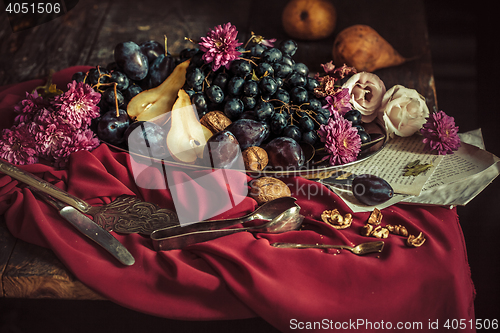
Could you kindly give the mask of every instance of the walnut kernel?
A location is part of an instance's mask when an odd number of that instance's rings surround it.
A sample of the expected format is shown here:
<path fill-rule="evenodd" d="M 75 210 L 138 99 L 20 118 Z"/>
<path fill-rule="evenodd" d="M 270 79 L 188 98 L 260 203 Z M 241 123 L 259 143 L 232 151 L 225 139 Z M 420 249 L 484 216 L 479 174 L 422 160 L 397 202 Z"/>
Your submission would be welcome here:
<path fill-rule="evenodd" d="M 384 238 L 382 239 L 388 238 L 389 234 L 389 230 L 387 228 L 379 226 L 377 226 L 372 232 L 370 236 L 372 236 L 376 238 Z"/>
<path fill-rule="evenodd" d="M 371 235 L 374 228 L 373 225 L 369 224 L 367 224 L 363 226 L 361 230 L 361 235 L 365 236 L 369 236 Z"/>
<path fill-rule="evenodd" d="M 272 200 L 282 197 L 291 196 L 291 192 L 287 184 L 280 180 L 276 178 L 270 177 L 261 177 L 250 182 L 251 189 L 249 195 L 256 200 L 259 205 Z"/>
<path fill-rule="evenodd" d="M 372 213 L 371 213 L 367 222 L 367 223 L 375 226 L 380 225 L 383 216 L 381 213 L 379 209 L 375 208 Z"/>
<path fill-rule="evenodd" d="M 200 123 L 206 127 L 214 134 L 219 132 L 223 130 L 232 123 L 231 121 L 223 112 L 219 111 L 211 111 L 206 114 L 200 119 Z"/>
<path fill-rule="evenodd" d="M 414 247 L 418 247 L 422 245 L 427 240 L 421 231 L 420 234 L 416 237 L 413 235 L 408 236 L 406 244 L 409 246 Z"/>
<path fill-rule="evenodd" d="M 332 210 L 326 210 L 322 213 L 321 218 L 324 222 L 329 224 L 333 226 L 334 228 L 339 229 L 344 229 L 348 227 L 352 224 L 352 215 L 350 214 L 346 214 L 343 218 L 342 215 L 338 212 L 337 208 Z"/>
<path fill-rule="evenodd" d="M 390 232 L 396 235 L 400 235 L 406 237 L 409 235 L 408 231 L 404 226 L 400 225 L 386 225 L 386 227 L 389 231 Z"/>
<path fill-rule="evenodd" d="M 268 162 L 268 157 L 267 153 L 263 148 L 256 146 L 251 146 L 246 149 L 242 152 L 242 156 L 244 161 L 245 167 L 246 170 L 259 171 L 263 170 L 267 166 Z"/>

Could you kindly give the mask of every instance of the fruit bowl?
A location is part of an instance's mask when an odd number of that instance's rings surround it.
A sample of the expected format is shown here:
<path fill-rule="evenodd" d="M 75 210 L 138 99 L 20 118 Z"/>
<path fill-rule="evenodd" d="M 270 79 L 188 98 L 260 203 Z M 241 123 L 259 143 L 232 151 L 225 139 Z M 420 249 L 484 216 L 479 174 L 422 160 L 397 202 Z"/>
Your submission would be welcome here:
<path fill-rule="evenodd" d="M 326 155 L 323 148 L 315 148 L 305 143 L 300 144 L 305 156 L 306 163 L 302 167 L 298 168 L 283 170 L 274 170 L 269 166 L 260 171 L 247 170 L 235 168 L 231 168 L 248 174 L 251 176 L 269 176 L 273 177 L 306 176 L 309 178 L 320 173 L 335 171 L 366 161 L 378 153 L 384 148 L 387 141 L 387 134 L 384 126 L 378 120 L 368 124 L 364 124 L 365 128 L 372 138 L 370 142 L 362 144 L 361 150 L 356 161 L 340 165 L 330 165 L 328 160 L 322 160 Z M 197 164 L 189 164 L 176 161 L 170 156 L 163 158 L 159 158 L 148 156 L 102 141 L 115 151 L 127 152 L 134 161 L 148 165 L 157 164 L 161 164 L 165 167 L 169 166 L 191 171 L 200 170 L 207 170 L 214 169 L 214 167 Z"/>

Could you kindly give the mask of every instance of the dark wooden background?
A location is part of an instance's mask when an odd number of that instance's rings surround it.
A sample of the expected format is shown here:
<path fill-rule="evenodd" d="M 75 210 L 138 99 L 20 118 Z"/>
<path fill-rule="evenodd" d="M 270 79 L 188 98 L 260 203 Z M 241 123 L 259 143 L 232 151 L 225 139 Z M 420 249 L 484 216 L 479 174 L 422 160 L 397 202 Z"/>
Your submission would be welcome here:
<path fill-rule="evenodd" d="M 316 42 L 299 41 L 299 50 L 294 60 L 306 63 L 314 71 L 320 71 L 320 64 L 330 61 L 334 36 L 343 28 L 358 23 L 371 25 L 405 57 L 420 56 L 417 60 L 396 67 L 376 71 L 389 89 L 395 83 L 416 89 L 425 96 L 431 109 L 436 105 L 455 118 L 462 132 L 482 127 L 488 150 L 500 157 L 498 127 L 500 120 L 496 97 L 495 75 L 498 71 L 498 43 L 493 43 L 488 32 L 496 13 L 476 4 L 465 7 L 450 1 L 380 0 L 332 0 L 339 13 L 337 27 L 332 37 Z M 170 52 L 175 53 L 190 45 L 183 37 L 198 38 L 214 26 L 229 21 L 238 27 L 240 41 L 246 41 L 251 31 L 269 38 L 287 39 L 281 25 L 281 12 L 287 0 L 267 1 L 263 0 L 247 1 L 144 0 L 140 1 L 80 0 L 76 7 L 62 17 L 33 28 L 13 33 L 5 13 L 0 13 L 0 86 L 37 78 L 45 78 L 50 70 L 58 70 L 75 65 L 105 65 L 112 61 L 114 45 L 130 39 L 139 43 L 151 39 L 162 41 L 164 34 L 168 36 Z M 181 322 L 152 317 L 131 311 L 107 301 L 85 300 L 58 300 L 58 298 L 99 298 L 66 271 L 50 251 L 13 239 L 0 221 L 0 294 L 0 332 L 24 332 L 39 331 L 66 332 L 111 331 L 136 332 L 151 329 L 179 332 L 215 330 L 249 332 L 275 332 L 273 328 L 258 319 L 227 322 Z M 499 256 L 495 246 L 500 231 L 498 214 L 494 208 L 500 198 L 497 180 L 467 207 L 459 207 L 460 220 L 464 231 L 473 278 L 477 290 L 476 317 L 483 319 L 500 319 Z M 54 276 L 60 281 L 54 285 Z"/>

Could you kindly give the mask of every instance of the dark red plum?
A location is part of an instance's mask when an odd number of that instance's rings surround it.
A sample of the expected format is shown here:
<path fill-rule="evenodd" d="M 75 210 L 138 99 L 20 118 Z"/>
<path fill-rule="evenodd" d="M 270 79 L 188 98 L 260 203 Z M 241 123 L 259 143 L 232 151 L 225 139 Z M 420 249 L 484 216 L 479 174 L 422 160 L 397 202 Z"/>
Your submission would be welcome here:
<path fill-rule="evenodd" d="M 269 133 L 269 128 L 267 124 L 262 122 L 250 119 L 239 119 L 229 125 L 226 129 L 232 133 L 236 138 L 239 143 L 240 147 L 242 151 L 251 146 L 260 146 L 264 140 L 268 139 Z"/>
<path fill-rule="evenodd" d="M 303 151 L 299 144 L 294 139 L 287 137 L 277 137 L 269 142 L 265 147 L 269 160 L 269 164 L 275 169 L 289 170 L 303 166 L 305 162 L 305 156 Z"/>
<path fill-rule="evenodd" d="M 124 134 L 124 140 L 126 140 L 130 152 L 154 158 L 162 159 L 167 155 L 168 151 L 166 145 L 166 132 L 161 126 L 153 122 L 141 121 L 136 121 L 130 125 Z"/>
<path fill-rule="evenodd" d="M 235 136 L 231 132 L 224 130 L 215 134 L 207 140 L 207 144 L 203 156 L 203 164 L 216 168 L 231 168 L 239 158 L 242 158 L 240 146 Z"/>
<path fill-rule="evenodd" d="M 387 201 L 393 197 L 394 192 L 392 188 L 389 183 L 383 179 L 374 175 L 364 174 L 358 176 L 353 180 L 352 185 L 352 191 L 354 196 L 361 202 L 367 205 L 372 206 L 377 205 L 383 203 Z"/>

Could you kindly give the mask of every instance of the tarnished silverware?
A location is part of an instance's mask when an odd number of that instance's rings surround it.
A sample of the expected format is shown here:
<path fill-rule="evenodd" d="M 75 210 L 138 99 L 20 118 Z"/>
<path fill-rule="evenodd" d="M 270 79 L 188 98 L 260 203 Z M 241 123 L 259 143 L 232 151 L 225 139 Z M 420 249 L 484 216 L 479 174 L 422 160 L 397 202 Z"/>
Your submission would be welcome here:
<path fill-rule="evenodd" d="M 135 264 L 135 259 L 127 249 L 112 235 L 85 215 L 71 206 L 68 206 L 51 197 L 45 193 L 30 187 L 31 191 L 55 208 L 63 218 L 69 222 L 79 231 L 84 235 L 99 245 L 103 248 L 123 264 L 129 266 Z"/>
<path fill-rule="evenodd" d="M 219 228 L 215 229 L 215 223 L 208 226 L 211 229 L 203 229 L 204 223 L 198 223 L 191 225 L 198 228 L 191 228 L 188 230 L 184 230 L 183 227 L 169 228 L 152 232 L 151 237 L 155 250 L 161 251 L 177 249 L 181 249 L 189 245 L 199 243 L 240 232 L 248 231 L 250 232 L 281 233 L 298 229 L 302 223 L 304 216 L 300 215 L 300 207 L 296 206 L 287 209 L 270 221 L 263 224 L 248 227 L 221 229 L 220 224 Z"/>
<path fill-rule="evenodd" d="M 120 196 L 110 203 L 99 206 L 91 206 L 86 202 L 60 189 L 48 182 L 30 173 L 24 171 L 1 159 L 0 160 L 0 171 L 68 205 L 73 207 L 81 212 L 93 216 L 93 221 L 109 232 L 112 230 L 121 233 L 139 233 L 149 235 L 155 230 L 179 224 L 177 214 L 173 211 L 161 208 L 155 204 L 143 201 L 133 196 Z"/>
<path fill-rule="evenodd" d="M 304 249 L 308 248 L 331 249 L 329 248 L 338 249 L 345 249 L 350 251 L 355 254 L 359 255 L 363 255 L 371 253 L 382 252 L 384 245 L 384 241 L 375 241 L 373 242 L 368 242 L 359 244 L 353 247 L 345 245 L 340 245 L 318 244 L 310 244 L 288 243 L 272 243 L 271 246 L 279 248 L 285 248 Z"/>

